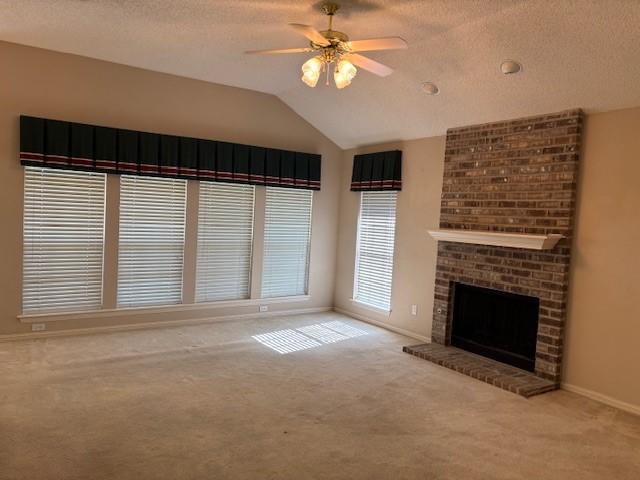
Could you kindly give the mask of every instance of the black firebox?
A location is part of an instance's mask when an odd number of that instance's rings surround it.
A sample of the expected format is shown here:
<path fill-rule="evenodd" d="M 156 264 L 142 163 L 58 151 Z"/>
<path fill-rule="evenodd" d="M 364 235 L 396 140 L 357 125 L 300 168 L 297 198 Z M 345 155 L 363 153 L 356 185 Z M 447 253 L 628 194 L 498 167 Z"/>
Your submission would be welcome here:
<path fill-rule="evenodd" d="M 539 309 L 539 298 L 520 295 L 458 283 L 454 283 L 454 302 L 452 326 L 452 345 L 525 370 L 534 371 Z"/>

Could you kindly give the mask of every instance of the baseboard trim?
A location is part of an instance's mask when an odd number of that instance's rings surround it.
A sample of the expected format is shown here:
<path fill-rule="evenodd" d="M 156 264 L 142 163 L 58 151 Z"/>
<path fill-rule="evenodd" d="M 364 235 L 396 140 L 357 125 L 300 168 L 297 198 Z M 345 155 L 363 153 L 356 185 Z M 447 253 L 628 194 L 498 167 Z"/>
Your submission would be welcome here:
<path fill-rule="evenodd" d="M 369 317 L 336 307 L 334 307 L 333 310 L 338 313 L 351 317 L 364 322 L 372 324 L 391 331 L 420 341 L 426 343 L 430 343 L 430 339 L 427 337 L 386 323 L 381 321 L 375 320 Z"/>
<path fill-rule="evenodd" d="M 266 318 L 278 316 L 289 316 L 305 314 L 318 313 L 332 311 L 332 307 L 314 307 L 312 308 L 296 309 L 281 311 L 263 312 L 222 316 L 214 317 L 164 321 L 137 323 L 120 325 L 91 327 L 75 329 L 15 334 L 0 335 L 0 342 L 4 342 L 24 340 L 31 340 L 44 338 L 59 337 L 118 332 L 125 331 L 150 329 L 168 327 L 175 327 L 231 321 L 236 321 Z"/>
<path fill-rule="evenodd" d="M 560 386 L 564 390 L 581 395 L 604 404 L 608 405 L 633 414 L 640 416 L 640 406 L 621 401 L 606 395 L 581 387 L 563 382 Z"/>

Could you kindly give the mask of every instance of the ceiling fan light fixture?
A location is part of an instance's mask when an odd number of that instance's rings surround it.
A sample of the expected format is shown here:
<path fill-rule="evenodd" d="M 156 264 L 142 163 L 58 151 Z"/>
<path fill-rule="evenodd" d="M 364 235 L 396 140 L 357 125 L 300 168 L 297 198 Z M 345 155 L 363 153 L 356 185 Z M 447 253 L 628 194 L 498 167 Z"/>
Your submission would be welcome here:
<path fill-rule="evenodd" d="M 316 56 L 308 60 L 303 64 L 301 69 L 303 73 L 301 78 L 304 83 L 310 87 L 315 87 L 318 81 L 321 71 L 323 64 L 320 56 Z"/>
<path fill-rule="evenodd" d="M 357 73 L 357 69 L 352 63 L 345 59 L 341 59 L 337 65 L 337 71 L 342 75 L 347 78 L 351 81 L 355 77 Z"/>
<path fill-rule="evenodd" d="M 406 41 L 399 37 L 385 37 L 351 41 L 347 34 L 333 29 L 333 18 L 339 8 L 339 4 L 332 2 L 325 2 L 322 6 L 323 11 L 328 17 L 328 29 L 319 31 L 311 25 L 292 23 L 288 25 L 299 34 L 305 37 L 309 42 L 307 47 L 259 50 L 252 50 L 244 53 L 251 54 L 288 54 L 312 52 L 316 52 L 316 56 L 306 61 L 302 66 L 302 75 L 301 80 L 310 87 L 315 87 L 321 74 L 326 73 L 327 80 L 326 84 L 329 85 L 330 68 L 333 68 L 334 80 L 337 88 L 343 88 L 349 85 L 357 73 L 356 64 L 360 68 L 381 77 L 386 77 L 392 73 L 393 69 L 357 52 L 406 49 L 407 45 Z"/>
<path fill-rule="evenodd" d="M 356 67 L 350 62 L 346 59 L 342 59 L 337 63 L 334 73 L 334 80 L 337 88 L 340 89 L 344 88 L 350 84 L 352 80 L 356 75 L 357 71 Z"/>
<path fill-rule="evenodd" d="M 315 87 L 319 79 L 320 73 L 321 72 L 309 71 L 302 74 L 301 80 L 307 85 L 312 88 Z"/>
<path fill-rule="evenodd" d="M 350 79 L 349 79 L 338 71 L 336 70 L 334 73 L 334 81 L 337 89 L 342 89 L 350 85 L 351 81 Z"/>

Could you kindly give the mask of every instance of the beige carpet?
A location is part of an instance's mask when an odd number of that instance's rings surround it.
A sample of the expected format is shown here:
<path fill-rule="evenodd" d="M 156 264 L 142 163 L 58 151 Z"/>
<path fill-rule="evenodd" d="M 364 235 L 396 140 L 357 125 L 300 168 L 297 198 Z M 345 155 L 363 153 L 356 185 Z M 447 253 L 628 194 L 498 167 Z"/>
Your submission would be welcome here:
<path fill-rule="evenodd" d="M 562 390 L 526 399 L 401 352 L 408 339 L 334 313 L 312 315 L 0 344 L 0 478 L 37 480 L 108 479 L 446 479 L 640 479 L 640 419 Z M 262 343 L 277 342 L 280 350 L 308 349 L 281 354 Z M 252 336 L 285 329 L 290 331 L 260 337 L 262 344 Z M 321 325 L 312 329 L 296 330 L 309 325 Z"/>

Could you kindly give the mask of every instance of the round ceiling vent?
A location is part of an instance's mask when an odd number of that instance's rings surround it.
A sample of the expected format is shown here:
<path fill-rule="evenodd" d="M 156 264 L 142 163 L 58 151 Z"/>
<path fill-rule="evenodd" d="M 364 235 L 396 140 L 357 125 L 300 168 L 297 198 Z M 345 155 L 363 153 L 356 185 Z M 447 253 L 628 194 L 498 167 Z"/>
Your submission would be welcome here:
<path fill-rule="evenodd" d="M 424 92 L 430 95 L 435 95 L 439 94 L 439 88 L 434 83 L 430 82 L 425 82 L 422 84 L 422 88 Z"/>
<path fill-rule="evenodd" d="M 501 65 L 501 72 L 506 75 L 514 74 L 518 73 L 522 71 L 522 66 L 519 62 L 512 60 L 504 60 Z"/>

